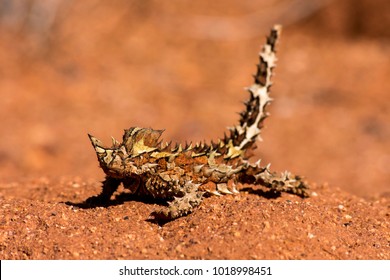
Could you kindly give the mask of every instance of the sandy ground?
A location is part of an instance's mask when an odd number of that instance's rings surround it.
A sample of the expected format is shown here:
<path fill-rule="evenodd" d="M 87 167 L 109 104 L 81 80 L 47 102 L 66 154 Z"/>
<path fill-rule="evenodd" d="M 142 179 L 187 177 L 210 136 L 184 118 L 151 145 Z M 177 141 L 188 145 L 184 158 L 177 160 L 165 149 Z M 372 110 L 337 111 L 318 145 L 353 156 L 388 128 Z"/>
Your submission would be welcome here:
<path fill-rule="evenodd" d="M 220 3 L 172 1 L 162 6 L 155 1 L 115 1 L 106 5 L 94 0 L 60 6 L 54 22 L 34 26 L 34 16 L 20 25 L 12 25 L 2 17 L 0 33 L 0 82 L 2 133 L 0 142 L 0 259 L 390 259 L 390 129 L 389 124 L 390 61 L 389 7 L 386 1 L 344 1 L 337 5 L 332 3 L 307 17 L 285 16 L 281 5 L 274 7 L 264 1 L 225 1 Z M 150 212 L 162 206 L 149 201 L 133 201 L 118 192 L 114 205 L 107 207 L 87 207 L 83 203 L 87 198 L 100 192 L 103 176 L 87 136 L 89 132 L 108 143 L 111 136 L 120 138 L 124 129 L 132 126 L 165 128 L 164 139 L 180 142 L 213 139 L 223 136 L 226 127 L 235 123 L 247 95 L 242 88 L 250 84 L 259 49 L 269 29 L 277 21 L 285 25 L 278 51 L 279 60 L 272 90 L 274 101 L 269 108 L 271 114 L 253 159 L 272 163 L 272 170 L 288 170 L 305 176 L 311 184 L 311 198 L 303 199 L 287 194 L 274 198 L 265 197 L 260 186 L 243 186 L 239 195 L 207 198 L 193 214 L 162 225 L 147 221 Z"/>

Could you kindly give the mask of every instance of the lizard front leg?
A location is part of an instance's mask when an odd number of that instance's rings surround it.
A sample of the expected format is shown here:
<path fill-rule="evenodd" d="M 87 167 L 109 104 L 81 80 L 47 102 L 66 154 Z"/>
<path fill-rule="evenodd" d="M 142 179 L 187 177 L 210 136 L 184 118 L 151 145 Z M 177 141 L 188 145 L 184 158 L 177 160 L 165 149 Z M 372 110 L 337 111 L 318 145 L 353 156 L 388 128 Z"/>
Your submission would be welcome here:
<path fill-rule="evenodd" d="M 87 204 L 92 204 L 103 205 L 107 203 L 110 199 L 113 194 L 117 189 L 119 185 L 121 182 L 121 180 L 107 176 L 103 182 L 103 187 L 102 191 L 99 195 L 88 198 L 86 201 Z"/>
<path fill-rule="evenodd" d="M 192 212 L 194 208 L 201 204 L 203 198 L 204 192 L 198 190 L 198 185 L 191 182 L 186 182 L 185 187 L 186 191 L 182 197 L 175 196 L 172 201 L 168 202 L 168 206 L 160 210 L 151 213 L 150 218 L 158 220 L 163 220 L 167 221 L 171 220 L 187 215 Z"/>

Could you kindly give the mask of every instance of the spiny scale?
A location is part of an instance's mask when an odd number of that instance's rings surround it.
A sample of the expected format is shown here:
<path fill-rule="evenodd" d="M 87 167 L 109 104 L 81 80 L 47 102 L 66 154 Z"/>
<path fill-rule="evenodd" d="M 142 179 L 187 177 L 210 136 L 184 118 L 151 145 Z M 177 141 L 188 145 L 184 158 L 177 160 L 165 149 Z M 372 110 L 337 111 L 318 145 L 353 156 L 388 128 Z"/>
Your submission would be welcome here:
<path fill-rule="evenodd" d="M 203 142 L 193 145 L 187 143 L 184 147 L 179 144 L 162 143 L 160 139 L 163 130 L 156 130 L 149 128 L 132 127 L 126 130 L 121 144 L 114 138 L 112 148 L 104 147 L 100 141 L 89 134 L 90 139 L 95 150 L 101 167 L 106 175 L 102 193 L 88 199 L 87 203 L 98 205 L 106 204 L 121 183 L 134 195 L 166 200 L 169 206 L 152 213 L 151 217 L 161 220 L 171 220 L 189 214 L 195 207 L 199 205 L 206 194 L 219 195 L 237 193 L 236 185 L 240 183 L 260 184 L 277 193 L 284 192 L 292 193 L 303 197 L 307 197 L 307 184 L 298 176 L 293 176 L 287 172 L 280 174 L 270 172 L 269 165 L 262 167 L 259 160 L 252 165 L 248 160 L 248 150 L 255 148 L 254 142 L 260 137 L 260 133 L 264 121 L 267 117 L 266 107 L 270 103 L 269 90 L 271 86 L 272 71 L 276 64 L 275 47 L 281 32 L 281 26 L 274 26 L 259 54 L 259 61 L 253 84 L 247 88 L 250 97 L 245 103 L 245 110 L 240 113 L 240 119 L 237 125 L 229 129 L 230 133 L 216 143 L 207 144 Z"/>

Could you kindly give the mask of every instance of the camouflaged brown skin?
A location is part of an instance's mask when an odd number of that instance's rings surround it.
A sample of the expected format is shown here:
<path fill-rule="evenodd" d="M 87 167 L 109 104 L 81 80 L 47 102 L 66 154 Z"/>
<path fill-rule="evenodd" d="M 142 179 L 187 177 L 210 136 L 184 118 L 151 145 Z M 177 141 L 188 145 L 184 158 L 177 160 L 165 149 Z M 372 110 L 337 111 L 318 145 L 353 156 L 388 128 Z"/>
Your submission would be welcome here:
<path fill-rule="evenodd" d="M 306 183 L 298 176 L 294 176 L 287 172 L 279 174 L 270 171 L 269 166 L 261 166 L 259 161 L 252 164 L 248 161 L 249 151 L 255 148 L 254 142 L 260 138 L 260 133 L 264 120 L 268 115 L 266 108 L 270 102 L 269 91 L 271 84 L 272 71 L 275 66 L 276 60 L 275 47 L 281 32 L 281 26 L 274 26 L 259 55 L 259 61 L 253 84 L 247 88 L 250 96 L 245 103 L 246 108 L 240 115 L 239 124 L 229 129 L 229 135 L 215 143 L 208 144 L 200 143 L 193 146 L 188 144 L 184 146 L 161 143 L 160 138 L 163 130 L 133 127 L 124 131 L 122 144 L 114 139 L 111 148 L 104 147 L 100 141 L 89 134 L 90 139 L 95 150 L 101 167 L 106 175 L 102 193 L 88 199 L 87 203 L 100 205 L 108 202 L 113 194 L 121 184 L 133 194 L 142 197 L 149 197 L 166 200 L 169 206 L 151 214 L 151 218 L 159 220 L 171 220 L 191 213 L 195 207 L 199 205 L 206 194 L 218 195 L 238 193 L 236 185 L 240 183 L 259 184 L 268 188 L 275 193 L 286 192 L 292 193 L 302 197 L 308 196 Z"/>

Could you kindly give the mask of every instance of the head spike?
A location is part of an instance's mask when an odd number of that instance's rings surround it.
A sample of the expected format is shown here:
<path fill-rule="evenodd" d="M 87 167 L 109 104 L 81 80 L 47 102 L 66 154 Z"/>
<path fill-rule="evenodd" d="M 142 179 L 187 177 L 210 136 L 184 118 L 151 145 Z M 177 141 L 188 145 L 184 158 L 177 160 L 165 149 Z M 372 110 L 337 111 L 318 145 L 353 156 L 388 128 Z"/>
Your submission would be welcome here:
<path fill-rule="evenodd" d="M 120 146 L 120 142 L 115 139 L 115 138 L 111 136 L 113 148 L 116 148 Z"/>
<path fill-rule="evenodd" d="M 101 154 L 105 153 L 105 152 L 107 148 L 105 148 L 100 140 L 93 136 L 89 134 L 88 135 L 93 146 L 97 154 Z"/>

